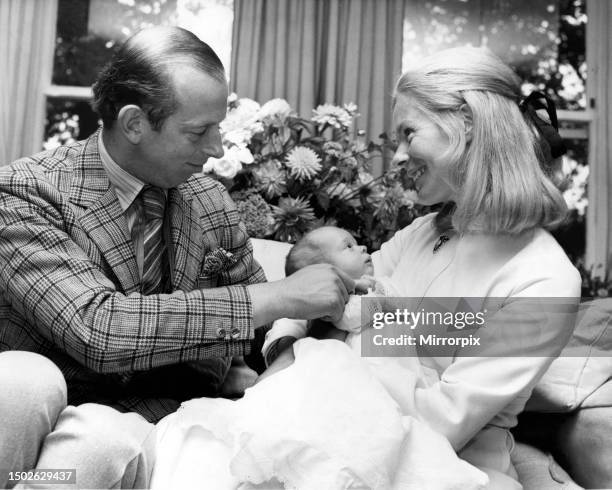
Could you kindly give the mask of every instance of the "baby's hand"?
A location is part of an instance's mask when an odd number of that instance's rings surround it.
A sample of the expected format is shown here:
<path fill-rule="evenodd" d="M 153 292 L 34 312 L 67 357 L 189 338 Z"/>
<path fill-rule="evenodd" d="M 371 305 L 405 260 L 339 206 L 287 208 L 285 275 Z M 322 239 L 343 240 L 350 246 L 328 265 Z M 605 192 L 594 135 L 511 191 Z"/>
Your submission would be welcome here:
<path fill-rule="evenodd" d="M 355 290 L 356 294 L 367 294 L 370 289 L 375 289 L 376 285 L 376 281 L 374 277 L 367 275 L 363 275 L 362 277 L 355 281 Z"/>

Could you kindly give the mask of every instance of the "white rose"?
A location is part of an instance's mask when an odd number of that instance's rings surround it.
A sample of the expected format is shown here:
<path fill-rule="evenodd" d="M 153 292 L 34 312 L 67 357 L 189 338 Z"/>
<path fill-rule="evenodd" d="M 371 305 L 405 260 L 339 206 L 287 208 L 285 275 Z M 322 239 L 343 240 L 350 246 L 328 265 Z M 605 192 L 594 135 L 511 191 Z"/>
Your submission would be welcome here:
<path fill-rule="evenodd" d="M 202 170 L 205 173 L 210 173 L 214 171 L 214 169 L 213 160 L 217 160 L 213 158 L 209 158 L 205 163 Z"/>
<path fill-rule="evenodd" d="M 247 130 L 243 128 L 238 129 L 234 129 L 228 132 L 224 135 L 224 139 L 228 142 L 234 145 L 241 146 L 245 145 L 249 143 L 251 138 L 251 133 Z"/>
<path fill-rule="evenodd" d="M 229 153 L 233 159 L 237 160 L 243 164 L 251 164 L 254 162 L 254 158 L 252 154 L 248 148 L 243 146 L 235 146 L 230 148 L 227 153 Z"/>
<path fill-rule="evenodd" d="M 212 166 L 215 173 L 219 176 L 224 178 L 231 179 L 235 177 L 237 173 L 241 170 L 242 166 L 239 160 L 235 158 L 228 149 L 225 154 L 221 159 L 213 158 L 209 158 L 208 162 L 212 161 Z"/>

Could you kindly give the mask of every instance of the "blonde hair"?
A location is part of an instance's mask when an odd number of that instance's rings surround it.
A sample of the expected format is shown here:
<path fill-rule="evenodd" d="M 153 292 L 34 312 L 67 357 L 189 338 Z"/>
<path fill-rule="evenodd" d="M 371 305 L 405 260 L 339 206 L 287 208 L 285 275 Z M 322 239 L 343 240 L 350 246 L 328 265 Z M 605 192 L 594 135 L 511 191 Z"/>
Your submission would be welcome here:
<path fill-rule="evenodd" d="M 525 118 L 518 105 L 521 98 L 520 80 L 514 72 L 487 48 L 462 47 L 445 50 L 426 58 L 418 65 L 402 74 L 396 85 L 395 96 L 404 95 L 413 98 L 419 108 L 436 123 L 449 138 L 450 146 L 447 156 L 452 163 L 451 176 L 459 192 L 451 223 L 458 232 L 476 232 L 516 234 L 535 227 L 553 228 L 562 222 L 568 210 L 560 191 L 556 186 L 561 180 L 561 161 L 550 161 L 550 149 L 538 132 L 533 122 Z M 460 109 L 465 105 L 470 109 L 472 118 L 471 141 L 467 141 L 464 120 Z"/>

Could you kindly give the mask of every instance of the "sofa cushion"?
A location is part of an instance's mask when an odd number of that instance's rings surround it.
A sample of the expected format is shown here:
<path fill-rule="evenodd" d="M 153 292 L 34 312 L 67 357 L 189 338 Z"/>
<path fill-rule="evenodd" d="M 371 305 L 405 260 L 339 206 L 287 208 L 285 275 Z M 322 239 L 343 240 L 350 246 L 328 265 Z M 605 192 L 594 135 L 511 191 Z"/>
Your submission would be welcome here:
<path fill-rule="evenodd" d="M 284 267 L 285 265 L 285 259 L 292 246 L 292 244 L 271 240 L 252 238 L 251 242 L 253 246 L 254 256 L 257 261 L 262 267 L 268 281 L 273 281 L 281 279 L 285 277 Z"/>
<path fill-rule="evenodd" d="M 585 400 L 612 377 L 612 302 L 612 298 L 603 298 L 581 304 L 574 333 L 560 357 L 554 361 L 536 387 L 531 398 L 527 403 L 526 410 L 552 412 L 569 412 L 581 406 Z"/>

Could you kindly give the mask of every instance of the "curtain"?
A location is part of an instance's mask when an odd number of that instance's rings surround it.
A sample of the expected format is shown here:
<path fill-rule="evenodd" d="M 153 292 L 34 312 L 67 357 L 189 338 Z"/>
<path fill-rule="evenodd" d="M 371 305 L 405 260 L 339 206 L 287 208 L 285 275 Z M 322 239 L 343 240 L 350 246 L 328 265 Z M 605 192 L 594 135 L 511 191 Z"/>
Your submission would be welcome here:
<path fill-rule="evenodd" d="M 253 98 L 262 104 L 273 97 L 284 97 L 302 116 L 309 116 L 313 108 L 324 102 L 339 104 L 354 102 L 359 108 L 358 129 L 363 129 L 371 140 L 391 126 L 391 97 L 395 82 L 401 71 L 404 0 L 235 0 L 230 84 L 232 89 L 240 96 Z"/>
<path fill-rule="evenodd" d="M 587 266 L 593 266 L 594 274 L 603 277 L 607 270 L 612 277 L 612 116 L 610 109 L 612 102 L 612 49 L 612 3 L 607 0 L 589 0 L 587 4 L 588 23 L 587 28 L 587 65 L 588 69 L 587 95 L 594 105 L 594 117 L 590 127 L 590 140 L 589 155 L 590 173 L 588 187 L 589 206 L 587 212 Z"/>
<path fill-rule="evenodd" d="M 0 165 L 5 165 L 18 158 L 41 150 L 45 120 L 45 101 L 44 90 L 50 85 L 53 62 L 57 13 L 57 0 L 0 0 Z"/>

